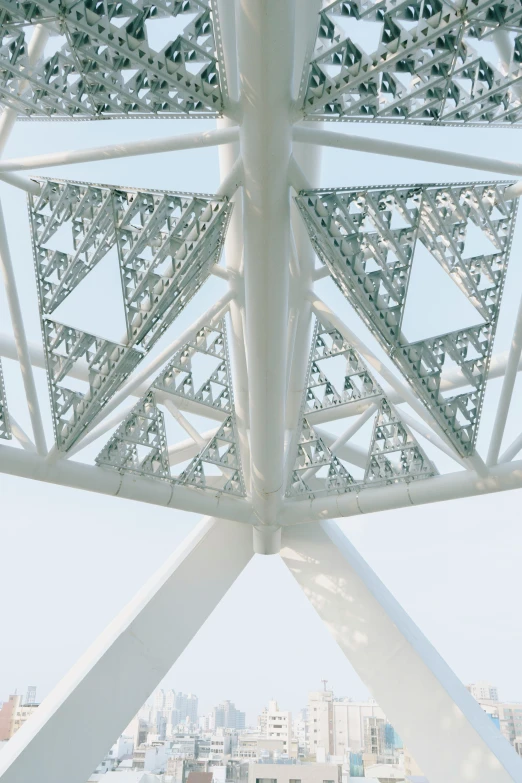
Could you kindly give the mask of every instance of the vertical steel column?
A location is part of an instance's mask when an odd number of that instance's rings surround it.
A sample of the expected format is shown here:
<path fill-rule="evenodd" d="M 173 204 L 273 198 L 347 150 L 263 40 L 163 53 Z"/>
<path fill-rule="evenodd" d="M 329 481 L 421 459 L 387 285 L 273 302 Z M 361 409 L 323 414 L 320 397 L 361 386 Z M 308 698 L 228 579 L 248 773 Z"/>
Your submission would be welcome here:
<path fill-rule="evenodd" d="M 288 165 L 291 153 L 291 117 L 295 22 L 295 0 L 238 0 L 238 49 L 240 73 L 242 121 L 240 135 L 244 172 L 243 220 L 246 314 L 246 341 L 249 378 L 250 436 L 253 505 L 260 524 L 271 525 L 276 522 L 283 487 L 286 372 L 290 241 L 290 197 L 288 181 Z"/>

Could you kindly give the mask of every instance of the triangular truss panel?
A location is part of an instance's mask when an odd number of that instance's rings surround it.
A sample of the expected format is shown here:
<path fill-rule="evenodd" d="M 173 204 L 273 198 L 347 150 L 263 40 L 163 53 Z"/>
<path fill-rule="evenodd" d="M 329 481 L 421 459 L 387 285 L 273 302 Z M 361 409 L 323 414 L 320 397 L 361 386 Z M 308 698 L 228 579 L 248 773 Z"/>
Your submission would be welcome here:
<path fill-rule="evenodd" d="M 1 362 L 0 365 L 0 439 L 11 439 L 11 431 L 6 397 Z"/>
<path fill-rule="evenodd" d="M 233 404 L 233 395 L 225 322 L 222 318 L 215 326 L 204 326 L 196 334 L 173 358 L 154 380 L 146 394 L 131 411 L 95 460 L 99 466 L 144 476 L 152 476 L 178 484 L 245 497 L 245 490 Z M 174 475 L 169 462 L 168 440 L 165 424 L 165 414 L 157 407 L 170 398 L 175 405 L 175 397 L 182 397 L 219 410 L 228 414 L 218 429 L 179 475 Z M 218 368 L 212 370 L 206 381 L 196 391 L 193 383 L 191 366 L 194 356 L 198 353 L 218 360 Z"/>
<path fill-rule="evenodd" d="M 228 413 L 232 413 L 232 388 L 224 318 L 215 327 L 205 326 L 198 331 L 192 340 L 185 344 L 174 356 L 165 369 L 156 379 L 153 385 L 155 389 L 188 399 Z M 194 359 L 203 356 L 218 360 L 217 365 L 199 387 L 195 385 L 193 369 Z"/>
<path fill-rule="evenodd" d="M 337 457 L 333 454 L 320 437 L 318 437 L 313 427 L 306 418 L 303 418 L 297 448 L 297 454 L 287 489 L 287 497 L 308 498 L 326 494 L 338 494 L 358 489 L 359 485 Z"/>
<path fill-rule="evenodd" d="M 373 328 L 381 333 L 386 341 L 392 344 L 398 339 L 419 223 L 422 189 L 418 186 L 383 189 L 312 191 L 300 193 L 297 202 L 307 226 L 310 237 L 318 256 L 328 266 L 335 281 L 366 321 L 370 320 Z"/>
<path fill-rule="evenodd" d="M 365 365 L 358 354 L 336 329 L 317 322 L 312 344 L 311 363 L 304 405 L 304 414 L 359 400 L 364 400 L 382 395 L 382 391 L 369 373 Z M 329 366 L 332 360 L 341 358 L 345 362 L 343 387 L 339 390 L 329 376 Z"/>
<path fill-rule="evenodd" d="M 366 486 L 375 486 L 381 483 L 385 484 L 402 479 L 411 480 L 430 477 L 436 474 L 436 470 L 411 433 L 401 420 L 397 412 L 386 399 L 382 399 L 378 413 L 375 419 L 367 466 L 364 481 Z"/>
<path fill-rule="evenodd" d="M 133 348 L 117 344 L 90 334 L 58 323 L 45 316 L 42 321 L 42 330 L 48 377 L 54 430 L 57 447 L 62 450 L 69 449 L 133 370 L 143 357 L 143 353 Z M 74 368 L 85 366 L 86 363 L 88 370 L 87 391 L 78 391 L 68 385 L 66 380 Z"/>
<path fill-rule="evenodd" d="M 178 483 L 205 489 L 241 496 L 245 496 L 245 490 L 241 466 L 238 436 L 234 416 L 229 416 L 223 423 L 216 434 L 179 477 Z"/>
<path fill-rule="evenodd" d="M 299 436 L 297 441 L 295 457 L 286 492 L 286 497 L 302 499 L 361 490 L 379 485 L 427 478 L 437 474 L 436 468 L 427 457 L 409 429 L 402 421 L 399 414 L 383 395 L 382 390 L 372 376 L 358 352 L 334 329 L 317 320 L 312 342 L 307 383 L 302 405 Z M 317 432 L 310 420 L 315 412 L 336 404 L 340 407 L 363 401 L 379 406 L 374 421 L 372 436 L 366 459 L 364 475 L 360 480 L 354 478 L 345 462 L 336 452 L 335 442 L 329 446 Z M 310 390 L 314 388 L 314 378 L 317 374 L 316 363 L 319 357 L 329 358 L 335 354 L 347 357 L 347 369 L 356 371 L 345 376 L 350 389 L 349 394 L 333 403 L 329 396 L 326 405 L 313 405 Z M 352 386 L 359 390 L 355 395 L 351 390 Z M 353 382 L 354 374 L 357 380 Z"/>
<path fill-rule="evenodd" d="M 204 283 L 220 255 L 231 209 L 229 201 L 210 196 L 129 190 L 85 183 L 42 180 L 41 194 L 29 196 L 29 209 L 42 327 L 48 366 L 52 406 L 58 448 L 68 450 L 88 424 L 122 383 L 140 359 L 155 343 Z M 113 248 L 117 249 L 122 287 L 122 302 L 126 315 L 127 333 L 122 336 L 120 346 L 71 327 L 65 327 L 47 318 Z M 98 353 L 117 351 L 117 361 L 109 360 L 104 368 L 103 395 L 97 394 L 96 403 L 80 404 L 82 395 L 60 385 L 67 373 L 60 368 L 57 381 L 54 342 L 60 340 L 64 367 L 72 367 L 83 351 L 89 362 L 88 370 L 98 379 Z M 223 375 L 222 362 L 205 387 L 194 391 L 199 401 L 227 411 L 228 375 Z M 63 418 L 63 410 L 69 410 L 74 399 L 74 422 Z M 214 346 L 211 341 L 206 348 L 217 356 L 220 344 L 218 339 Z M 203 343 L 186 347 L 189 354 L 203 349 Z M 186 370 L 190 362 L 180 360 L 179 371 Z M 91 347 L 92 341 L 96 342 L 95 351 Z"/>
<path fill-rule="evenodd" d="M 167 442 L 163 413 L 157 408 L 154 393 L 151 391 L 137 404 L 96 459 L 98 465 L 114 468 L 122 471 L 135 473 L 144 476 L 152 476 L 166 479 L 170 478 L 170 473 Z"/>
<path fill-rule="evenodd" d="M 117 4 L 106 0 L 94 4 L 84 0 L 68 4 L 53 0 L 37 0 L 27 3 L 16 0 L 0 0 L 1 39 L 0 44 L 0 102 L 32 118 L 95 118 L 160 116 L 185 118 L 219 116 L 223 105 L 224 71 L 218 56 L 219 50 L 214 3 L 210 0 L 193 0 L 147 3 L 143 0 L 125 0 Z M 35 64 L 30 63 L 28 51 L 31 34 L 31 26 L 43 20 L 58 41 Z M 175 27 L 172 40 L 164 32 Z M 18 88 L 21 80 L 28 86 L 22 91 Z M 185 15 L 193 18 L 184 24 Z"/>
<path fill-rule="evenodd" d="M 31 225 L 36 269 L 42 312 L 50 315 L 55 309 L 108 252 L 115 245 L 115 225 L 112 192 L 109 188 L 87 184 L 65 183 L 43 180 L 40 195 L 29 197 Z M 59 230 L 67 224 L 70 228 L 69 242 L 74 252 L 65 252 L 47 247 Z"/>
<path fill-rule="evenodd" d="M 317 253 L 328 267 L 333 279 L 402 372 L 438 423 L 449 441 L 464 458 L 471 455 L 474 449 L 516 217 L 517 200 L 503 198 L 505 183 L 467 183 L 455 185 L 426 185 L 409 188 L 369 189 L 302 192 L 297 201 Z M 411 344 L 401 330 L 409 279 L 417 241 L 421 242 L 473 304 L 482 323 L 472 323 L 469 328 Z M 440 392 L 441 369 L 449 359 L 455 363 L 469 380 L 471 390 L 447 399 Z M 466 236 L 472 228 L 494 252 L 484 254 L 466 250 Z M 404 226 L 394 228 L 401 220 Z"/>
<path fill-rule="evenodd" d="M 205 281 L 220 255 L 232 205 L 225 200 L 188 194 L 132 193 L 121 191 L 115 194 L 116 234 L 121 267 L 129 340 L 149 349 L 155 343 Z"/>
<path fill-rule="evenodd" d="M 471 0 L 464 4 L 446 0 L 430 3 L 419 0 L 341 0 L 330 2 L 325 1 L 320 13 L 315 51 L 303 79 L 304 114 L 307 119 L 368 120 L 417 122 L 431 124 L 513 124 L 522 122 L 522 103 L 520 89 L 522 82 L 522 7 L 514 0 L 500 4 L 495 0 Z M 510 62 L 501 71 L 490 49 L 498 34 L 505 37 L 511 50 Z"/>

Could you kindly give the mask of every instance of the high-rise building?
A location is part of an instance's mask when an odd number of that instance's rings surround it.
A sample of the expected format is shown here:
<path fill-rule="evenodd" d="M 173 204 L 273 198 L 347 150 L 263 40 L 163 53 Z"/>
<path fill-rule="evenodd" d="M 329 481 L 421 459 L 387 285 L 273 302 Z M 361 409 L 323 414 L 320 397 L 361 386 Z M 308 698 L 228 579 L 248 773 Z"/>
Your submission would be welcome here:
<path fill-rule="evenodd" d="M 329 755 L 343 756 L 350 751 L 356 753 L 362 752 L 366 748 L 365 737 L 369 737 L 369 731 L 373 718 L 382 722 L 382 732 L 378 734 L 381 739 L 379 745 L 383 752 L 386 744 L 386 739 L 384 734 L 386 719 L 383 711 L 373 699 L 365 702 L 355 702 L 348 699 L 334 699 L 333 692 L 324 690 L 310 693 L 308 707 L 308 747 L 309 755 L 324 758 Z M 375 723 L 372 728 L 377 728 Z"/>
<path fill-rule="evenodd" d="M 333 707 L 333 692 L 324 690 L 309 693 L 308 708 L 308 738 L 310 755 L 317 756 L 318 752 L 326 756 L 334 753 Z"/>
<path fill-rule="evenodd" d="M 215 729 L 221 728 L 244 729 L 246 724 L 246 716 L 244 712 L 237 710 L 234 704 L 227 700 L 215 707 L 213 711 L 213 720 Z"/>
<path fill-rule="evenodd" d="M 292 719 L 291 712 L 287 711 L 280 711 L 277 701 L 271 700 L 267 708 L 264 709 L 258 719 L 258 727 L 260 738 L 281 740 L 283 744 L 283 753 L 289 756 L 294 755 L 292 745 Z"/>

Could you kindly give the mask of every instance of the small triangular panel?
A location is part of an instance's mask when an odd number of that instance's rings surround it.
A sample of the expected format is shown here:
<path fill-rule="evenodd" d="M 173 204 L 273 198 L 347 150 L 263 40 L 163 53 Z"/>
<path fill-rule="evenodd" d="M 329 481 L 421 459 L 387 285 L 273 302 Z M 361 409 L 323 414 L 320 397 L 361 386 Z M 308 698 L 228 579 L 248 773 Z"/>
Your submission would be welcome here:
<path fill-rule="evenodd" d="M 0 364 L 0 438 L 8 440 L 11 439 L 11 432 L 9 416 L 6 397 L 1 362 Z"/>
<path fill-rule="evenodd" d="M 141 475 L 170 479 L 170 469 L 166 434 L 163 414 L 156 406 L 154 394 L 152 390 L 136 405 L 108 442 L 96 459 L 96 465 L 113 468 L 120 471 L 134 473 Z"/>
<path fill-rule="evenodd" d="M 506 272 L 518 199 L 503 200 L 502 188 L 495 183 L 426 188 L 423 193 L 419 238 L 463 292 L 485 320 L 490 322 L 497 314 Z M 475 236 L 472 242 L 467 241 L 474 232 Z"/>
<path fill-rule="evenodd" d="M 70 448 L 144 356 L 138 350 L 117 344 L 61 324 L 48 318 L 42 318 L 42 325 L 55 438 L 58 449 L 66 451 Z M 72 370 L 79 367 L 84 368 L 86 363 L 88 368 L 88 380 L 83 384 L 84 388 L 80 392 L 75 378 L 69 378 Z"/>
<path fill-rule="evenodd" d="M 364 487 L 393 483 L 402 480 L 410 481 L 437 475 L 438 471 L 427 457 L 408 428 L 404 424 L 395 410 L 386 399 L 382 399 L 375 421 L 364 480 Z"/>
<path fill-rule="evenodd" d="M 450 333 L 431 339 L 403 345 L 395 351 L 392 357 L 406 376 L 414 390 L 430 411 L 450 441 L 464 458 L 471 455 L 475 444 L 492 348 L 495 324 L 489 323 Z M 458 367 L 462 372 L 471 391 L 445 397 L 440 390 L 441 376 L 445 366 Z"/>
<path fill-rule="evenodd" d="M 318 255 L 328 267 L 335 282 L 372 329 L 377 330 L 386 344 L 393 345 L 398 340 L 420 215 L 421 187 L 406 188 L 317 191 L 302 192 L 297 198 L 297 203 L 304 218 L 313 245 Z"/>
<path fill-rule="evenodd" d="M 228 413 L 232 412 L 232 388 L 224 319 L 221 319 L 215 327 L 205 326 L 198 331 L 194 338 L 184 345 L 174 356 L 165 369 L 154 381 L 153 388 L 192 400 Z M 201 384 L 195 384 L 193 368 L 194 360 L 201 357 L 209 357 L 215 360 L 209 374 Z"/>
<path fill-rule="evenodd" d="M 333 454 L 320 437 L 318 437 L 312 425 L 304 417 L 297 446 L 297 454 L 293 469 L 290 475 L 286 493 L 287 497 L 300 498 L 304 499 L 326 494 L 339 494 L 358 488 L 358 484 L 346 469 L 339 459 Z"/>
<path fill-rule="evenodd" d="M 37 280 L 42 313 L 51 314 L 54 310 L 108 252 L 115 245 L 114 216 L 111 189 L 103 187 L 64 182 L 41 180 L 42 187 L 39 196 L 29 195 L 29 209 Z"/>
<path fill-rule="evenodd" d="M 245 491 L 241 463 L 239 443 L 234 415 L 230 415 L 223 423 L 218 431 L 198 455 L 192 461 L 178 478 L 177 482 L 185 485 L 189 485 L 202 489 L 209 489 L 238 496 L 245 496 Z"/>
<path fill-rule="evenodd" d="M 174 3 L 158 2 L 153 6 L 125 0 L 117 4 L 103 1 L 94 5 L 84 0 L 65 6 L 53 0 L 38 0 L 28 3 L 3 1 L 0 5 L 2 32 L 0 51 L 1 102 L 31 117 L 115 118 L 128 116 L 213 117 L 220 115 L 223 99 L 216 25 L 210 0 L 186 0 Z M 43 20 L 52 26 L 57 38 L 36 63 L 31 63 L 28 55 L 31 26 Z M 19 86 L 22 79 L 27 88 L 20 93 Z"/>
<path fill-rule="evenodd" d="M 116 227 L 129 337 L 130 343 L 150 349 L 203 284 L 210 273 L 212 265 L 219 259 L 231 209 L 228 200 L 187 194 L 171 194 L 155 192 L 132 192 L 119 191 L 115 196 Z"/>
<path fill-rule="evenodd" d="M 382 395 L 382 391 L 369 373 L 360 356 L 335 328 L 323 325 L 318 319 L 312 344 L 311 362 L 305 401 L 304 414 L 338 405 Z M 335 363 L 339 380 L 334 378 L 330 369 Z"/>

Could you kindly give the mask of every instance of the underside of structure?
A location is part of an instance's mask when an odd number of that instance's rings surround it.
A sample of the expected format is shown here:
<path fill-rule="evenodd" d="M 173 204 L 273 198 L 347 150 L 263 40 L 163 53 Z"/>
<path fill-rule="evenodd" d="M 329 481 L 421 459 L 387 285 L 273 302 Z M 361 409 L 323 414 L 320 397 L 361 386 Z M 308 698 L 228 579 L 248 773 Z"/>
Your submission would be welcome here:
<path fill-rule="evenodd" d="M 0 472 L 206 515 L 192 535 L 71 671 L 0 755 L 1 783 L 85 783 L 100 758 L 174 662 L 255 553 L 279 554 L 370 691 L 383 707 L 431 783 L 522 783 L 522 761 L 331 519 L 522 487 L 522 435 L 505 436 L 522 354 L 522 307 L 512 315 L 509 352 L 494 352 L 522 185 L 522 164 L 361 135 L 325 128 L 325 121 L 374 124 L 384 132 L 390 123 L 429 128 L 433 140 L 445 125 L 522 132 L 522 5 L 520 0 L 108 0 L 0 0 L 0 151 L 19 121 L 70 122 L 72 138 L 78 122 L 150 118 L 215 119 L 216 129 L 132 142 L 0 160 L 0 181 L 27 193 L 26 229 L 32 243 L 41 341 L 29 340 L 18 288 L 21 282 L 0 210 L 0 263 L 12 330 L 0 336 L 0 356 L 18 365 L 24 395 L 12 395 L 0 372 Z M 221 183 L 216 193 L 178 192 L 174 173 L 169 191 L 43 176 L 45 168 L 203 148 L 218 147 Z M 120 339 L 83 329 L 81 320 L 64 323 L 60 314 L 109 258 L 121 282 L 112 306 L 125 314 Z M 417 301 L 412 276 L 429 260 L 466 302 L 469 321 L 446 333 L 431 332 L 424 313 L 434 303 Z M 380 154 L 382 185 L 355 185 L 348 169 L 343 187 L 318 188 L 321 147 Z M 387 183 L 385 163 L 389 156 L 480 171 L 481 181 Z M 500 393 L 488 410 L 487 454 L 478 447 L 489 379 L 500 379 Z M 210 305 L 183 331 L 177 320 L 206 293 L 220 289 Z M 353 317 L 345 318 L 320 295 L 321 282 L 329 280 Z M 424 327 L 422 340 L 410 334 L 405 313 L 412 306 Z M 100 719 L 96 695 L 108 682 L 113 698 Z M 46 371 L 49 400 L 37 389 L 35 367 Z M 24 404 L 32 430 L 26 433 L 18 418 Z"/>

